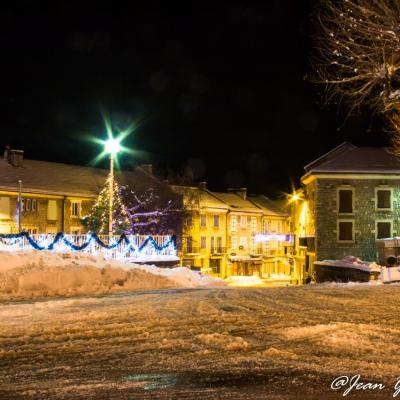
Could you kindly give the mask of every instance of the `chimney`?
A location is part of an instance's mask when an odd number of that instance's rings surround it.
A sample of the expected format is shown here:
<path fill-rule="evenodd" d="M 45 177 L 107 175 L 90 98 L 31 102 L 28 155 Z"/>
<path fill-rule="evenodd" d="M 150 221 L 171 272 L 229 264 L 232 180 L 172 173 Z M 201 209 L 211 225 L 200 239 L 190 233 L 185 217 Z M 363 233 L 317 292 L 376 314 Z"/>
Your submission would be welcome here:
<path fill-rule="evenodd" d="M 146 172 L 151 175 L 153 175 L 153 169 L 152 164 L 143 164 L 139 166 Z"/>
<path fill-rule="evenodd" d="M 10 164 L 15 167 L 21 167 L 23 164 L 23 157 L 24 151 L 22 150 L 16 150 L 12 149 L 8 151 L 7 159 L 9 163 Z"/>
<path fill-rule="evenodd" d="M 245 201 L 247 197 L 247 188 L 243 187 L 241 188 L 240 188 L 236 191 L 237 195 L 238 195 L 244 199 Z"/>
<path fill-rule="evenodd" d="M 200 190 L 205 191 L 207 187 L 207 182 L 205 181 L 200 181 L 202 182 L 198 182 L 198 186 Z"/>

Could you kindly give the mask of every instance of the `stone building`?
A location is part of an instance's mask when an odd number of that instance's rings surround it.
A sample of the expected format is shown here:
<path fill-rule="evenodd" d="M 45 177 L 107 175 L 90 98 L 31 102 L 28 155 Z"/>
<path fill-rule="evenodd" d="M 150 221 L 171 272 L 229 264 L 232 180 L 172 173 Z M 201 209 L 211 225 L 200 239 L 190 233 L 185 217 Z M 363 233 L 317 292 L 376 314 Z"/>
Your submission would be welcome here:
<path fill-rule="evenodd" d="M 32 233 L 53 233 L 62 232 L 73 234 L 86 233 L 80 222 L 82 217 L 89 213 L 93 204 L 106 180 L 109 171 L 101 169 L 50 162 L 24 159 L 22 150 L 8 150 L 0 161 L 0 233 L 14 233 L 19 231 L 18 222 L 17 201 L 21 185 L 22 197 L 21 207 L 22 211 L 21 220 L 22 230 Z M 116 179 L 121 185 L 126 184 L 136 188 L 144 188 L 162 186 L 162 191 L 170 191 L 169 186 L 156 178 L 151 172 L 149 165 L 141 167 L 137 167 L 132 171 L 116 172 Z"/>
<path fill-rule="evenodd" d="M 400 234 L 400 161 L 386 148 L 358 147 L 346 142 L 320 157 L 305 167 L 305 175 L 301 178 L 302 188 L 296 195 L 296 200 L 292 200 L 293 231 L 296 237 L 296 261 L 302 263 L 306 272 L 311 272 L 313 260 L 340 259 L 347 255 L 352 255 L 367 261 L 375 261 L 377 257 L 376 239 L 392 237 Z"/>

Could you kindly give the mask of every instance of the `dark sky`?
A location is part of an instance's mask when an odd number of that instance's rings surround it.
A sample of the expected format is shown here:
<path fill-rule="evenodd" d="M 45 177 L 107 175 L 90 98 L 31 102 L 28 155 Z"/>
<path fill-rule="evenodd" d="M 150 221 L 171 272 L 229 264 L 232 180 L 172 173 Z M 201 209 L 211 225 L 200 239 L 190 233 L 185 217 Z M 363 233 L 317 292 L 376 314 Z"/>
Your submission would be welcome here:
<path fill-rule="evenodd" d="M 109 113 L 115 126 L 122 128 L 131 121 L 136 121 L 137 129 L 123 144 L 142 151 L 140 156 L 122 158 L 123 165 L 151 162 L 159 168 L 173 168 L 182 170 L 190 164 L 196 179 L 206 179 L 211 189 L 222 190 L 229 186 L 247 186 L 250 191 L 275 195 L 289 190 L 291 182 L 297 183 L 304 165 L 346 139 L 360 145 L 385 144 L 385 139 L 367 113 L 345 121 L 345 114 L 334 108 L 321 107 L 318 87 L 303 79 L 310 72 L 309 57 L 312 51 L 311 37 L 313 33 L 310 15 L 314 1 L 276 1 L 214 3 L 209 5 L 205 2 L 129 2 L 128 6 L 108 1 L 105 6 L 74 8 L 59 2 L 57 8 L 40 7 L 37 1 L 0 10 L 1 78 L 1 135 L 3 145 L 25 149 L 25 157 L 86 165 L 101 149 L 83 139 L 88 135 L 105 137 L 101 108 Z"/>

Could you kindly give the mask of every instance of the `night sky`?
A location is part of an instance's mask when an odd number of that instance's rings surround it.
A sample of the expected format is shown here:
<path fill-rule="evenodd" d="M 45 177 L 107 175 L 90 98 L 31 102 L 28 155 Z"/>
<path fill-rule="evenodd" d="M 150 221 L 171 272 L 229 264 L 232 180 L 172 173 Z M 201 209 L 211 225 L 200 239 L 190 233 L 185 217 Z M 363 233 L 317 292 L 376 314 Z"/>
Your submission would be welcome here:
<path fill-rule="evenodd" d="M 123 144 L 142 151 L 135 157 L 123 157 L 121 162 L 126 169 L 132 164 L 153 163 L 160 172 L 169 169 L 182 171 L 190 165 L 197 180 L 207 180 L 210 189 L 223 190 L 228 187 L 248 186 L 250 192 L 276 196 L 290 190 L 291 182 L 297 184 L 304 165 L 345 140 L 361 145 L 385 145 L 385 137 L 380 132 L 380 122 L 366 113 L 346 120 L 345 112 L 333 107 L 321 107 L 320 88 L 303 79 L 311 70 L 309 58 L 312 52 L 311 36 L 315 33 L 309 16 L 315 1 L 274 1 L 258 2 L 247 1 L 224 3 L 184 2 L 174 6 L 172 2 L 133 2 L 123 6 L 115 2 L 95 8 L 72 8 L 60 2 L 57 8 L 41 8 L 36 1 L 0 11 L 1 73 L 1 143 L 25 150 L 25 157 L 86 165 L 97 155 L 101 148 L 85 140 L 88 135 L 106 137 L 101 110 L 109 114 L 116 128 L 123 128 L 133 120 L 137 129 Z"/>

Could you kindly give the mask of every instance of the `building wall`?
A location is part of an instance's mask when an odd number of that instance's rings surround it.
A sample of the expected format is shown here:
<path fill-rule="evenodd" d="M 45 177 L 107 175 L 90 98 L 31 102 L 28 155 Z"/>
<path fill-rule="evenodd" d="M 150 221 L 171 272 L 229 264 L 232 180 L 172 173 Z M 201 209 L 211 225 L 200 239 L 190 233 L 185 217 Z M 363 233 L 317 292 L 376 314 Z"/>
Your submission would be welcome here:
<path fill-rule="evenodd" d="M 352 255 L 367 261 L 373 261 L 377 260 L 376 239 L 376 221 L 392 221 L 392 235 L 400 234 L 400 180 L 364 179 L 319 179 L 314 184 L 316 188 L 317 197 L 314 217 L 316 230 L 316 256 L 318 260 L 329 259 L 340 259 L 347 255 Z M 338 201 L 337 190 L 341 187 L 354 189 L 354 209 L 352 214 L 340 214 L 338 208 Z M 376 196 L 375 191 L 378 187 L 384 189 L 393 189 L 392 194 L 393 207 L 391 211 L 376 211 Z M 338 243 L 338 220 L 349 221 L 354 221 L 354 243 Z"/>
<path fill-rule="evenodd" d="M 210 210 L 202 207 L 200 211 L 193 211 L 190 218 L 187 218 L 184 227 L 182 249 L 182 264 L 198 267 L 204 272 L 211 273 L 221 276 L 226 275 L 226 254 L 227 242 L 226 238 L 227 220 L 227 216 L 226 211 L 221 210 Z M 214 227 L 214 216 L 219 215 L 219 227 Z M 202 226 L 201 221 L 203 215 L 206 220 L 205 226 Z M 221 239 L 221 246 L 219 246 L 218 241 L 219 236 Z M 221 251 L 215 251 L 217 247 L 221 247 Z M 214 238 L 214 245 L 212 248 L 212 238 Z M 186 223 L 189 219 L 191 224 Z M 205 247 L 204 240 L 205 237 Z"/>
<path fill-rule="evenodd" d="M 22 217 L 21 221 L 22 229 L 31 233 L 55 233 L 63 231 L 67 233 L 85 233 L 85 229 L 80 222 L 80 217 L 89 213 L 93 203 L 92 199 L 72 198 L 63 198 L 52 196 L 24 194 L 22 198 L 27 205 L 27 200 L 35 200 L 37 205 L 35 210 L 26 210 L 22 211 Z M 4 209 L 0 214 L 0 233 L 14 233 L 18 232 L 17 203 L 17 196 L 0 192 L 0 206 L 8 203 L 8 211 Z M 80 202 L 80 216 L 75 217 L 71 215 L 71 205 L 74 200 Z M 55 213 L 49 213 L 49 202 L 55 202 Z"/>

